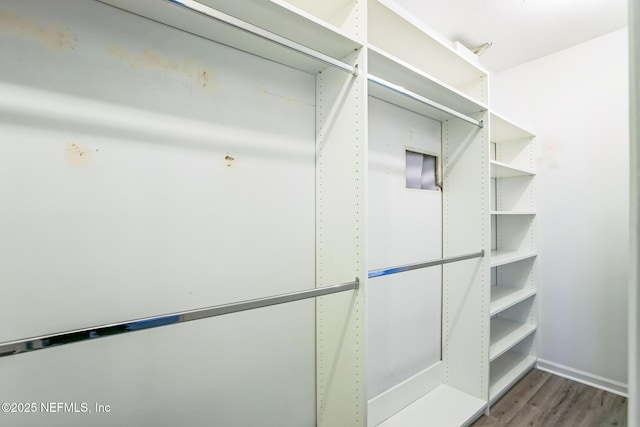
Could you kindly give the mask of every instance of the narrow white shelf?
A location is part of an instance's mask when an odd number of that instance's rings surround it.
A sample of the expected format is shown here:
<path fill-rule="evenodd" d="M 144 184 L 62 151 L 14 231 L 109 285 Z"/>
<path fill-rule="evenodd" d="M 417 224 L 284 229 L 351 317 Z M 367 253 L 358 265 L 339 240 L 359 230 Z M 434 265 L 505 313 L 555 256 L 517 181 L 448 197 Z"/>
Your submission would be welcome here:
<path fill-rule="evenodd" d="M 535 295 L 537 290 L 528 288 L 520 288 L 500 285 L 498 286 L 491 286 L 490 317 L 496 314 Z"/>
<path fill-rule="evenodd" d="M 534 257 L 537 255 L 537 251 L 519 251 L 499 250 L 491 251 L 490 266 L 494 267 L 515 262 L 526 259 Z"/>
<path fill-rule="evenodd" d="M 491 320 L 490 355 L 490 362 L 503 355 L 507 351 L 524 339 L 533 333 L 536 329 L 536 325 L 526 323 L 522 323 L 502 318 L 495 318 Z"/>
<path fill-rule="evenodd" d="M 519 168 L 513 167 L 505 163 L 500 162 L 492 160 L 490 163 L 491 165 L 491 178 L 507 178 L 521 176 L 532 176 L 536 174 L 531 171 Z"/>
<path fill-rule="evenodd" d="M 490 364 L 489 402 L 492 404 L 530 370 L 534 367 L 536 360 L 534 356 L 527 354 L 521 354 L 513 351 L 509 351 L 498 358 Z"/>
<path fill-rule="evenodd" d="M 534 137 L 534 135 L 500 115 L 491 111 L 490 116 L 491 123 L 490 130 L 490 138 L 491 142 L 498 143 L 520 140 Z"/>
<path fill-rule="evenodd" d="M 398 413 L 377 425 L 381 427 L 396 427 L 419 426 L 458 427 L 466 425 L 483 411 L 487 402 L 465 393 L 445 384 L 439 386 Z"/>
<path fill-rule="evenodd" d="M 492 215 L 515 215 L 513 216 L 521 215 L 523 216 L 530 215 L 532 216 L 537 214 L 533 211 L 490 211 L 491 216 Z"/>
<path fill-rule="evenodd" d="M 314 73 L 326 69 L 327 65 L 316 60 L 238 29 L 219 21 L 185 9 L 177 4 L 162 0 L 98 0 L 105 3 L 155 21 L 252 54 L 307 72 Z M 223 0 L 200 0 L 202 4 L 273 33 L 339 60 L 346 57 L 363 45 L 336 28 L 306 13 L 283 2 L 252 0 L 237 1 Z"/>
<path fill-rule="evenodd" d="M 454 110 L 467 115 L 480 112 L 488 109 L 488 107 L 476 101 L 456 89 L 409 64 L 374 46 L 369 45 L 368 49 L 369 57 L 369 73 Z M 373 96 L 410 110 L 436 119 L 443 120 L 450 117 L 447 114 L 401 95 L 396 92 L 383 88 L 378 84 L 369 83 L 369 94 Z"/>

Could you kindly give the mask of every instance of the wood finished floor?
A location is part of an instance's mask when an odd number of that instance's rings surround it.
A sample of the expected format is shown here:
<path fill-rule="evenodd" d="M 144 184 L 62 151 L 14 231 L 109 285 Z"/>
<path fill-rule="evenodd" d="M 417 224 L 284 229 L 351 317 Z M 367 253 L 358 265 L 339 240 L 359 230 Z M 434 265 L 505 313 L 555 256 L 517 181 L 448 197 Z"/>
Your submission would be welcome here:
<path fill-rule="evenodd" d="M 525 426 L 568 427 L 627 426 L 627 399 L 612 393 L 608 392 L 535 369 L 530 372 L 498 401 L 491 409 L 491 416 L 483 416 L 474 423 L 472 427 L 500 426 L 517 427 Z"/>

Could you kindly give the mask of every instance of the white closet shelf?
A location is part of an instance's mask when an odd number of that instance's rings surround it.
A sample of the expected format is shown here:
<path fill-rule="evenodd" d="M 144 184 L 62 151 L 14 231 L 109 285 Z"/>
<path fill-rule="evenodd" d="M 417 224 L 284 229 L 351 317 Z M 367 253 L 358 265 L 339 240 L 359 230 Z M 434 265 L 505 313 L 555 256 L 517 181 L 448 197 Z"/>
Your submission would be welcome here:
<path fill-rule="evenodd" d="M 519 251 L 499 250 L 491 251 L 490 266 L 494 267 L 530 258 L 535 257 L 538 253 L 535 251 Z"/>
<path fill-rule="evenodd" d="M 374 46 L 369 45 L 368 49 L 369 59 L 369 73 L 454 110 L 467 115 L 485 111 L 488 107 L 478 102 L 460 91 L 411 65 Z M 381 87 L 376 84 L 369 84 L 369 91 L 371 95 L 421 114 L 441 120 L 449 118 L 446 114 L 405 97 L 397 93 Z"/>
<path fill-rule="evenodd" d="M 353 13 L 357 3 L 353 0 L 326 0 L 320 1 L 298 0 L 268 0 L 271 2 L 282 7 L 295 11 L 298 15 L 305 15 L 311 17 L 310 19 L 317 20 L 323 24 L 334 28 L 343 25 L 350 12 Z M 264 3 L 263 0 L 258 1 L 254 0 L 251 3 Z M 206 0 L 209 1 L 229 1 L 227 0 Z M 236 0 L 231 3 L 238 3 Z"/>
<path fill-rule="evenodd" d="M 162 0 L 98 0 L 105 3 L 189 33 L 307 72 L 316 73 L 327 68 L 326 64 L 282 46 L 256 36 L 209 17 L 188 10 L 174 3 Z M 330 25 L 282 1 L 245 0 L 241 2 L 226 0 L 200 0 L 199 2 L 240 20 L 298 43 L 336 59 L 341 60 L 361 48 L 362 44 Z"/>
<path fill-rule="evenodd" d="M 436 78 L 468 94 L 470 88 L 489 74 L 476 63 L 473 63 L 456 52 L 451 42 L 434 33 L 412 15 L 397 7 L 393 0 L 373 0 L 368 3 L 368 34 L 370 43 L 413 65 L 422 70 L 427 71 Z M 393 27 L 393 31 L 388 30 Z"/>
<path fill-rule="evenodd" d="M 536 325 L 532 324 L 518 322 L 502 318 L 493 318 L 491 322 L 490 353 L 490 361 L 493 361 L 502 355 L 531 334 L 536 330 Z"/>
<path fill-rule="evenodd" d="M 496 143 L 500 143 L 533 138 L 535 135 L 529 132 L 498 114 L 494 112 L 490 112 L 490 119 L 491 123 L 490 130 L 490 141 Z"/>
<path fill-rule="evenodd" d="M 531 355 L 518 353 L 514 351 L 509 351 L 504 354 L 492 362 L 490 366 L 489 400 L 491 404 L 495 401 L 530 370 L 533 368 L 536 362 L 536 358 Z"/>
<path fill-rule="evenodd" d="M 491 211 L 490 214 L 493 215 L 524 215 L 522 216 L 531 215 L 536 215 L 536 212 L 532 211 Z"/>
<path fill-rule="evenodd" d="M 491 165 L 491 178 L 505 178 L 521 176 L 532 176 L 536 174 L 532 171 L 528 170 L 514 167 L 504 163 L 492 160 L 490 163 Z"/>
<path fill-rule="evenodd" d="M 498 285 L 500 286 L 492 286 L 491 289 L 490 316 L 493 316 L 504 310 L 529 298 L 536 295 L 536 289 L 522 288 Z"/>
<path fill-rule="evenodd" d="M 446 384 L 442 384 L 398 413 L 378 425 L 380 427 L 402 427 L 418 425 L 424 425 L 444 427 L 458 427 L 466 424 L 471 420 L 475 419 L 486 407 L 486 401 L 480 399 L 463 392 Z"/>

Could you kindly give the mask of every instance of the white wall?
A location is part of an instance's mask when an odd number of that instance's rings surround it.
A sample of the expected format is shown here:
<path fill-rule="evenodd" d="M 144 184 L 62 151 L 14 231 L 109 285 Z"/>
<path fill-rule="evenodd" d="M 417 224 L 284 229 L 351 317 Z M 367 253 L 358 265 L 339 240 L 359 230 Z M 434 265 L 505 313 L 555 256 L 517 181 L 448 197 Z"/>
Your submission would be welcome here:
<path fill-rule="evenodd" d="M 624 390 L 627 382 L 627 306 L 628 252 L 628 127 L 627 30 L 620 30 L 560 52 L 497 74 L 492 81 L 491 101 L 494 109 L 538 134 L 539 159 L 537 167 L 539 239 L 538 273 L 539 295 L 539 356 L 543 365 L 568 375 L 618 390 Z"/>

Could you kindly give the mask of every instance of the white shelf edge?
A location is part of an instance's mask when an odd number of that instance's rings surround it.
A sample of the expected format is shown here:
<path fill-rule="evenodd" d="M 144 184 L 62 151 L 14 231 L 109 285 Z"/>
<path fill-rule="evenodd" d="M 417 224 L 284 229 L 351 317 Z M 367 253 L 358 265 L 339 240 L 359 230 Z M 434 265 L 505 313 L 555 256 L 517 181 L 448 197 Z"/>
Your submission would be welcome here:
<path fill-rule="evenodd" d="M 527 130 L 523 127 L 506 118 L 506 117 L 494 111 L 490 111 L 491 129 L 494 130 L 498 127 L 505 127 L 510 128 L 508 132 L 513 135 L 505 138 L 495 137 L 492 132 L 490 136 L 490 141 L 498 144 L 521 140 L 529 138 L 530 139 L 535 137 L 535 134 Z M 497 127 L 495 126 L 495 122 L 499 123 Z"/>
<path fill-rule="evenodd" d="M 254 55 L 310 73 L 316 73 L 327 68 L 327 64 L 300 53 L 261 38 L 213 19 L 185 9 L 178 5 L 160 0 L 98 0 L 103 3 L 151 20 Z M 296 13 L 291 6 L 287 7 L 271 2 L 261 2 L 260 7 L 266 10 L 264 14 L 248 13 L 244 16 L 236 10 L 247 6 L 243 3 L 227 2 L 228 7 L 218 10 L 223 14 L 295 42 L 340 61 L 358 49 L 362 48 L 362 43 L 343 33 L 339 32 L 307 14 L 301 15 Z M 267 24 L 278 20 L 278 24 Z M 203 1 L 203 5 L 208 7 L 207 2 Z M 280 19 L 267 19 L 274 16 Z"/>
<path fill-rule="evenodd" d="M 469 110 L 465 113 L 470 113 L 484 111 L 490 109 L 487 105 L 473 98 L 445 82 L 408 63 L 384 50 L 372 44 L 367 44 L 368 51 L 376 54 L 395 64 L 400 69 L 406 70 L 407 73 L 412 73 L 429 82 L 443 89 L 463 102 L 469 104 Z M 375 75 L 375 59 L 372 59 L 370 54 L 369 65 L 369 71 Z M 417 87 L 415 88 L 406 88 L 420 94 L 420 88 Z M 403 81 L 393 81 L 393 83 L 403 86 Z M 444 104 L 444 102 L 437 100 L 439 102 Z M 378 76 L 383 78 L 385 76 Z"/>
<path fill-rule="evenodd" d="M 379 424 L 378 427 L 402 427 L 420 425 L 425 425 L 443 427 L 459 427 L 467 424 L 478 416 L 485 408 L 488 402 L 463 392 L 446 384 L 442 384 L 398 413 Z"/>
<path fill-rule="evenodd" d="M 228 13 L 240 19 L 276 33 L 290 25 L 286 22 L 289 18 L 285 14 L 291 14 L 296 21 L 301 21 L 303 25 L 312 27 L 306 30 L 312 33 L 317 33 L 319 29 L 322 35 L 329 34 L 333 37 L 338 37 L 343 39 L 344 43 L 355 44 L 363 48 L 363 43 L 357 40 L 354 36 L 331 23 L 299 7 L 284 0 L 270 0 L 266 2 L 262 0 L 242 0 L 247 5 L 246 9 L 252 11 L 258 5 L 266 8 L 267 12 L 281 15 L 282 19 L 281 21 L 271 19 L 263 14 L 257 15 L 260 21 L 256 22 L 243 16 L 237 16 L 231 11 L 225 11 L 225 8 L 220 8 L 223 12 Z M 216 1 L 204 0 L 197 0 L 198 2 L 211 7 L 216 8 Z M 295 40 L 299 38 L 287 34 L 285 37 Z M 234 1 L 226 1 L 231 5 L 237 5 L 238 3 Z M 307 41 L 311 42 L 312 38 L 307 37 Z"/>
<path fill-rule="evenodd" d="M 491 171 L 491 178 L 504 178 L 520 176 L 534 176 L 535 172 L 528 170 L 511 166 L 511 165 L 493 160 L 490 161 Z"/>
<path fill-rule="evenodd" d="M 507 319 L 497 318 L 491 320 L 491 340 L 489 355 L 490 362 L 492 362 L 504 354 L 509 350 L 536 331 L 537 326 L 533 324 L 515 322 Z M 496 340 L 493 336 L 497 329 L 502 337 Z"/>
<path fill-rule="evenodd" d="M 536 295 L 537 291 L 534 289 L 510 287 L 511 286 L 504 286 L 498 285 L 491 288 L 490 316 L 493 316 L 511 307 Z"/>
<path fill-rule="evenodd" d="M 537 251 L 515 251 L 495 250 L 491 251 L 490 258 L 490 267 L 495 267 L 523 260 L 537 256 Z"/>
<path fill-rule="evenodd" d="M 419 20 L 412 14 L 407 11 L 394 0 L 377 0 L 377 2 L 396 14 L 402 19 L 441 45 L 441 46 L 466 63 L 470 66 L 477 69 L 486 75 L 489 75 L 489 72 L 482 64 L 471 61 L 467 58 L 457 52 L 453 43 L 440 35 L 434 30 L 426 26 L 423 22 Z"/>
<path fill-rule="evenodd" d="M 443 38 L 427 25 L 415 18 L 394 0 L 372 0 L 368 5 L 368 40 L 377 45 L 426 71 L 454 87 L 458 88 L 467 93 L 473 92 L 479 97 L 477 93 L 480 87 L 471 90 L 471 86 L 476 87 L 481 80 L 487 78 L 489 73 L 479 62 L 471 61 L 468 55 L 460 54 L 452 42 Z M 389 37 L 389 24 L 399 26 L 402 37 Z M 421 53 L 416 54 L 414 49 L 406 46 L 420 46 Z"/>
<path fill-rule="evenodd" d="M 532 215 L 533 217 L 537 213 L 533 211 L 490 211 L 490 215 L 523 215 L 521 216 Z"/>
<path fill-rule="evenodd" d="M 290 11 L 297 15 L 310 21 L 320 26 L 325 28 L 330 31 L 340 35 L 345 38 L 353 41 L 357 41 L 356 40 L 353 35 L 349 33 L 329 22 L 293 4 L 292 4 L 285 0 L 268 0 L 272 3 L 282 8 Z"/>
<path fill-rule="evenodd" d="M 536 357 L 531 355 L 515 353 L 516 352 L 507 352 L 499 358 L 492 362 L 490 366 L 489 404 L 493 404 L 498 399 L 536 365 Z"/>

